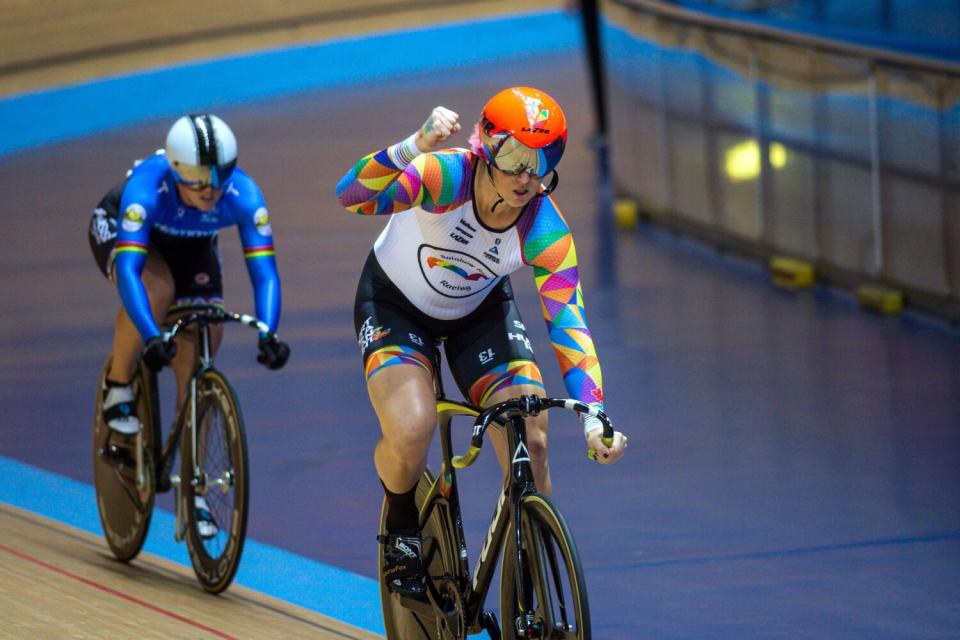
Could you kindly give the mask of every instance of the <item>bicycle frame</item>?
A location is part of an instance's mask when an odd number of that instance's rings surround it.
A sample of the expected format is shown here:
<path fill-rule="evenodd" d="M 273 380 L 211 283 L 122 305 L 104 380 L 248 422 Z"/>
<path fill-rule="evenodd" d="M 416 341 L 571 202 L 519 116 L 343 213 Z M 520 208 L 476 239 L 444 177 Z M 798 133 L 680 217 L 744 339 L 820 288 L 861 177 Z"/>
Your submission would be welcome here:
<path fill-rule="evenodd" d="M 508 437 L 508 451 L 512 451 L 509 480 L 504 483 L 472 577 L 469 572 L 467 548 L 463 529 L 452 444 L 451 427 L 452 419 L 460 414 L 477 418 L 480 412 L 468 405 L 447 400 L 441 397 L 437 403 L 442 457 L 440 472 L 424 500 L 420 515 L 421 524 L 426 523 L 434 509 L 444 509 L 446 517 L 454 524 L 453 557 L 457 558 L 456 588 L 465 601 L 464 614 L 469 633 L 477 633 L 484 628 L 484 604 L 495 573 L 506 535 L 510 533 L 515 536 L 518 557 L 515 566 L 520 567 L 521 544 L 520 503 L 522 497 L 536 490 L 526 444 L 525 422 L 522 416 L 516 415 L 509 418 L 505 430 Z M 402 598 L 404 606 L 432 616 L 439 608 L 434 609 L 435 602 L 428 603 L 410 598 Z M 531 594 L 523 592 L 522 580 L 517 579 L 518 592 L 523 611 L 531 609 Z"/>
<path fill-rule="evenodd" d="M 185 393 L 170 431 L 156 460 L 156 485 L 159 492 L 166 492 L 173 486 L 175 493 L 175 541 L 180 542 L 185 535 L 186 525 L 183 502 L 181 498 L 181 476 L 172 474 L 173 465 L 181 436 L 185 428 L 190 435 L 191 459 L 195 464 L 190 481 L 200 495 L 206 494 L 208 481 L 199 466 L 197 425 L 198 383 L 203 374 L 212 369 L 214 360 L 210 325 L 217 320 L 216 316 L 207 318 L 204 314 L 191 314 L 178 319 L 169 332 L 175 337 L 187 324 L 194 323 L 198 326 L 196 335 L 192 336 L 196 347 L 196 359 L 194 368 Z M 268 331 L 266 325 L 249 316 L 233 315 L 232 319 Z M 142 459 L 138 459 L 138 485 L 145 481 L 142 475 Z M 219 486 L 228 483 L 229 479 L 217 478 L 213 483 Z M 138 446 L 138 454 L 143 450 Z M 155 374 L 152 385 L 156 383 Z"/>

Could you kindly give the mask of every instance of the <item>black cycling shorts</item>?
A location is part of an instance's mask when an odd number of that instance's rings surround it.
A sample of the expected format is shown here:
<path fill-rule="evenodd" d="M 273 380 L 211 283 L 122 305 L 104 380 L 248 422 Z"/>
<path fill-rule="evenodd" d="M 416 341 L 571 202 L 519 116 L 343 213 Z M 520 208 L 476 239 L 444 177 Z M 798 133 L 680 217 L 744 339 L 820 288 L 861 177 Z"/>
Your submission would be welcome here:
<path fill-rule="evenodd" d="M 222 301 L 222 272 L 217 237 L 183 238 L 172 236 L 153 230 L 150 235 L 149 250 L 158 252 L 171 271 L 175 285 L 175 306 L 187 306 L 191 304 L 217 303 Z M 103 198 L 95 209 L 91 218 L 88 238 L 95 261 L 105 277 L 112 280 L 113 254 L 117 233 L 117 223 L 122 196 L 125 185 L 125 181 L 112 188 Z"/>
<path fill-rule="evenodd" d="M 442 342 L 450 369 L 461 393 L 468 399 L 474 383 L 495 369 L 515 361 L 528 361 L 536 368 L 534 353 L 512 291 L 509 279 L 505 278 L 492 289 L 477 309 L 465 317 L 453 320 L 439 320 L 426 315 L 413 305 L 390 280 L 371 251 L 362 272 L 357 290 L 354 311 L 354 323 L 365 367 L 370 354 L 388 346 L 399 345 L 419 352 L 431 363 L 436 363 L 436 347 Z M 537 368 L 535 378 L 541 377 Z"/>

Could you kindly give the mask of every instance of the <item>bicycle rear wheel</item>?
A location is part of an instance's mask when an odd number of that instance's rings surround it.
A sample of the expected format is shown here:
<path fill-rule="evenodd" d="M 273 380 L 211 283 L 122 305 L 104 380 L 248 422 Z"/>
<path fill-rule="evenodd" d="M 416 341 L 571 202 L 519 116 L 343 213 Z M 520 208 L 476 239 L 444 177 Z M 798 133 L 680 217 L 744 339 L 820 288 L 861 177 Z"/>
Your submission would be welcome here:
<path fill-rule="evenodd" d="M 98 381 L 94 411 L 93 446 L 94 482 L 100 519 L 107 543 L 116 558 L 126 563 L 136 557 L 142 548 L 150 524 L 156 489 L 155 454 L 160 448 L 160 435 L 158 430 L 159 412 L 155 374 L 142 363 L 137 367 L 131 382 L 137 402 L 137 415 L 142 425 L 140 436 L 127 436 L 110 429 L 103 420 L 103 384 L 111 365 L 111 357 L 107 357 Z M 142 461 L 138 470 L 138 457 Z"/>
<path fill-rule="evenodd" d="M 212 369 L 204 372 L 197 381 L 196 436 L 196 460 L 191 439 L 191 429 L 185 429 L 180 445 L 181 457 L 182 508 L 185 515 L 187 548 L 197 577 L 204 589 L 212 593 L 222 592 L 231 584 L 240 562 L 246 534 L 249 495 L 248 457 L 244 425 L 235 393 L 223 375 Z M 205 501 L 213 523 L 198 519 L 197 497 Z"/>
<path fill-rule="evenodd" d="M 516 558 L 515 545 L 512 534 L 507 536 L 501 572 L 501 590 L 500 601 L 503 638 L 511 640 L 529 637 L 586 640 L 591 639 L 588 599 L 581 566 L 575 543 L 563 518 L 555 505 L 545 496 L 534 494 L 523 497 L 521 505 L 521 537 L 522 565 L 520 573 L 526 589 L 532 591 L 533 599 L 529 620 L 540 629 L 530 637 L 517 632 L 517 619 L 521 614 L 516 585 Z"/>
<path fill-rule="evenodd" d="M 466 637 L 463 603 L 456 587 L 457 561 L 451 530 L 452 525 L 443 510 L 434 509 L 422 529 L 424 560 L 427 572 L 427 588 L 431 595 L 425 600 L 419 602 L 416 610 L 404 606 L 399 596 L 389 591 L 380 575 L 381 604 L 387 640 L 459 640 Z M 418 483 L 416 496 L 417 506 L 421 506 L 434 482 L 433 474 L 427 468 Z M 382 504 L 379 533 L 384 536 L 387 506 L 385 499 Z M 383 560 L 383 545 L 379 545 L 378 564 L 382 572 Z M 447 615 L 438 615 L 432 608 L 431 599 Z"/>

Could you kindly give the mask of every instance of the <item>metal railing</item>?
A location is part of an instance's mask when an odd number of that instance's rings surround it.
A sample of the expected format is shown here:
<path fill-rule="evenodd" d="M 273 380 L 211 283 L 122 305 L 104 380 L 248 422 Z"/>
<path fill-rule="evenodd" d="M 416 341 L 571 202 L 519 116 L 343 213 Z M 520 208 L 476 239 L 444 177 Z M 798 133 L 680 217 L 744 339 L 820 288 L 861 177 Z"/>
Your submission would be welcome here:
<path fill-rule="evenodd" d="M 651 217 L 717 244 L 763 258 L 782 253 L 814 262 L 820 281 L 846 286 L 877 282 L 903 291 L 910 305 L 960 322 L 960 64 L 831 40 L 794 31 L 720 17 L 653 0 L 613 0 L 605 6 L 611 103 L 611 131 L 614 180 L 618 192 L 636 198 Z"/>

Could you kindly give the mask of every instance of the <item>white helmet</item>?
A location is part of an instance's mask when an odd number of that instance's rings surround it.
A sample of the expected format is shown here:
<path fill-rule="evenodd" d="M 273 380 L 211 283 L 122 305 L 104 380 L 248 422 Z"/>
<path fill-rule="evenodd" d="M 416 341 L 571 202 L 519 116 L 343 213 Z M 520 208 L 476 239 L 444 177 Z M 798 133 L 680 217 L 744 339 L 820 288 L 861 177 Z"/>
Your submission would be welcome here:
<path fill-rule="evenodd" d="M 166 157 L 177 181 L 189 187 L 200 189 L 210 186 L 220 189 L 230 177 L 236 165 L 237 157 L 237 143 L 234 134 L 223 120 L 213 114 L 191 114 L 179 118 L 170 129 L 166 139 L 165 150 Z"/>

